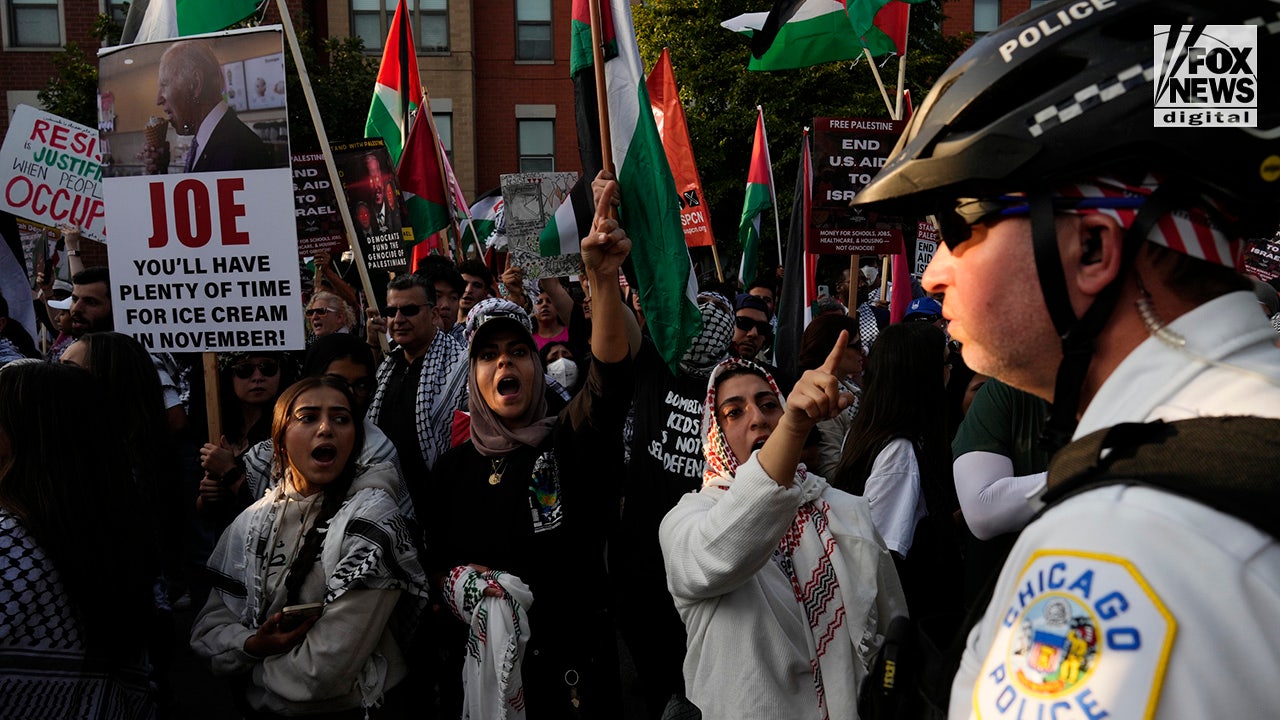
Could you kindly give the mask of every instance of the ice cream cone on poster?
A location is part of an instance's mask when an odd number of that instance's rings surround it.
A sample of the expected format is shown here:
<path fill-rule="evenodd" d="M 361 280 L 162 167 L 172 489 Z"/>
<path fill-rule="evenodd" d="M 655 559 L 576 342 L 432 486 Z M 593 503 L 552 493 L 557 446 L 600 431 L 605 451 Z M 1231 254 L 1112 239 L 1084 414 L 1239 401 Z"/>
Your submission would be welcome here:
<path fill-rule="evenodd" d="M 167 138 L 168 120 L 163 117 L 151 116 L 144 128 L 144 132 L 145 144 L 158 147 L 164 144 Z"/>

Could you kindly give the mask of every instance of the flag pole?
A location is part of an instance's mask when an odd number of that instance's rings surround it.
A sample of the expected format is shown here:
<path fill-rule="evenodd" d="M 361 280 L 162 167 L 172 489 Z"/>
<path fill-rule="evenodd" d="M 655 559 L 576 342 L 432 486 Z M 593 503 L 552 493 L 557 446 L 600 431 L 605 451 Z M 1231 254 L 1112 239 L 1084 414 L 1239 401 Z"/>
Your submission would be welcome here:
<path fill-rule="evenodd" d="M 310 113 L 335 196 L 346 234 L 367 300 L 372 305 L 379 304 L 374 292 L 359 242 L 350 241 L 356 234 L 346 194 L 331 151 L 327 134 L 317 106 L 305 63 L 302 57 L 297 38 L 285 0 L 277 0 L 277 5 L 301 85 Z M 389 345 L 385 335 L 379 338 L 382 353 L 389 353 Z"/>
<path fill-rule="evenodd" d="M 767 129 L 763 120 L 763 110 L 761 105 L 756 105 L 761 119 L 761 127 L 764 138 L 764 143 L 765 159 L 770 173 L 769 184 L 772 206 L 774 211 L 776 239 L 777 243 L 779 267 L 784 263 L 782 252 L 780 223 L 773 171 L 767 136 Z"/>
<path fill-rule="evenodd" d="M 899 120 L 903 119 L 903 94 L 905 87 L 906 52 L 907 50 L 906 44 L 910 33 L 903 35 L 904 41 L 904 45 L 901 49 L 898 66 L 898 75 L 895 100 L 895 105 L 892 116 L 893 120 Z M 906 14 L 906 20 L 905 25 L 909 27 L 910 4 L 908 3 L 905 10 Z"/>
<path fill-rule="evenodd" d="M 589 4 L 593 51 L 593 66 L 596 88 L 596 94 L 602 157 L 602 169 L 611 174 L 616 174 L 612 156 L 612 149 L 605 67 L 602 21 L 601 0 L 590 0 Z"/>
<path fill-rule="evenodd" d="M 713 237 L 713 241 L 711 245 L 711 249 L 715 265 L 718 282 L 723 283 L 724 281 L 724 277 L 718 253 L 715 239 Z"/>
<path fill-rule="evenodd" d="M 413 122 L 420 121 L 424 113 L 430 129 L 435 151 L 438 156 L 437 169 L 440 175 L 442 186 L 448 194 L 452 194 L 452 188 L 445 171 L 443 158 L 438 157 L 442 150 L 430 106 L 429 93 L 424 86 L 418 116 Z M 462 235 L 454 210 L 449 211 L 451 226 L 457 239 L 456 247 L 449 249 L 447 232 L 444 237 L 447 255 L 454 258 L 457 263 L 462 263 L 465 259 L 461 253 L 461 243 Z M 450 207 L 453 205 L 453 198 L 448 198 Z"/>
<path fill-rule="evenodd" d="M 892 117 L 896 117 L 894 114 L 894 107 L 889 97 L 875 61 L 868 48 L 863 45 L 863 51 L 885 103 L 888 111 Z"/>

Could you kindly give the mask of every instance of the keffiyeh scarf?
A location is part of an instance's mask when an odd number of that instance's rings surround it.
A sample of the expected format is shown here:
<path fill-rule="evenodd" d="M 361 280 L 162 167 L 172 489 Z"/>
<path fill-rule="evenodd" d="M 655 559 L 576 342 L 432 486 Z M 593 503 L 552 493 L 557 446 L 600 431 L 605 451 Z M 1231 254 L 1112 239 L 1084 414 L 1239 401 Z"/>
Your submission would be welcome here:
<path fill-rule="evenodd" d="M 155 709 L 142 657 L 134 667 L 110 669 L 87 660 L 83 632 L 58 573 L 17 517 L 0 508 L 0 716 L 15 718 L 153 718 Z"/>
<path fill-rule="evenodd" d="M 449 449 L 451 440 L 450 430 L 454 411 L 466 409 L 466 394 L 468 367 L 465 348 L 445 332 L 437 332 L 424 357 L 416 393 L 415 424 L 423 460 L 428 469 L 432 468 L 437 458 Z M 379 419 L 386 386 L 396 364 L 396 356 L 388 356 L 379 367 L 376 375 L 377 385 L 367 416 L 376 423 Z"/>
<path fill-rule="evenodd" d="M 325 605 L 353 589 L 399 589 L 403 592 L 391 621 L 391 631 L 404 647 L 412 636 L 428 597 L 427 579 L 416 552 L 416 529 L 382 488 L 364 487 L 359 475 L 351 493 L 328 523 L 318 563 L 326 577 Z M 226 605 L 247 629 L 261 626 L 272 601 L 264 582 L 270 557 L 272 533 L 287 502 L 285 483 L 278 484 L 240 515 L 226 531 L 208 561 L 215 591 L 221 594 Z M 362 469 L 360 473 L 397 473 L 393 465 L 387 463 Z"/>
<path fill-rule="evenodd" d="M 701 377 L 707 376 L 715 365 L 726 357 L 734 332 L 735 319 L 731 303 L 722 295 L 715 293 L 702 293 L 698 295 L 698 307 L 702 320 L 702 329 L 692 341 L 679 363 L 681 369 L 684 373 Z"/>
<path fill-rule="evenodd" d="M 877 601 L 880 557 L 866 551 L 867 544 L 848 543 L 845 532 L 838 538 L 831 531 L 831 508 L 823 494 L 829 487 L 824 479 L 808 473 L 803 463 L 796 467 L 794 485 L 802 490 L 802 501 L 793 522 L 776 547 L 773 560 L 788 579 L 809 625 L 808 646 L 821 719 L 849 717 L 847 709 L 856 708 L 857 691 L 882 638 L 877 629 L 881 622 Z M 733 357 L 718 364 L 710 374 L 703 418 L 705 468 L 703 487 L 730 490 L 739 465 L 716 418 L 716 386 L 718 378 L 729 370 L 741 367 L 757 371 L 768 383 L 785 408 L 785 403 L 773 378 L 755 363 Z"/>
<path fill-rule="evenodd" d="M 522 664 L 530 633 L 527 613 L 533 602 L 533 596 L 527 585 L 517 576 L 501 571 L 478 571 L 469 566 L 457 566 L 448 574 L 445 587 L 445 595 L 454 614 L 469 627 L 463 670 L 464 692 L 464 720 L 524 720 L 525 702 L 522 679 Z M 499 597 L 485 596 L 484 591 L 487 587 L 501 590 Z"/>

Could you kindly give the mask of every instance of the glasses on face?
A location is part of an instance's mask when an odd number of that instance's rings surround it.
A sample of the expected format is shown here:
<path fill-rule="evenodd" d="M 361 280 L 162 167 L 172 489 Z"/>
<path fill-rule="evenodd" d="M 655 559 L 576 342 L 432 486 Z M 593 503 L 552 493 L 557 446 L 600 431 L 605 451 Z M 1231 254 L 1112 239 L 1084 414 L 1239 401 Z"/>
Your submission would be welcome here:
<path fill-rule="evenodd" d="M 335 314 L 339 311 L 331 307 L 323 306 L 318 306 L 316 307 L 310 308 L 305 311 L 305 315 L 308 317 L 312 317 L 325 314 Z"/>
<path fill-rule="evenodd" d="M 936 214 L 934 218 L 940 237 L 949 249 L 953 250 L 972 237 L 974 226 L 986 224 L 993 224 L 1007 218 L 1030 215 L 1030 199 L 1020 195 L 1002 195 L 992 198 L 960 198 L 953 209 Z M 1141 207 L 1146 199 L 1142 197 L 1056 197 L 1051 197 L 1054 213 L 1069 213 L 1073 211 L 1104 208 L 1129 209 Z"/>
<path fill-rule="evenodd" d="M 392 318 L 399 314 L 407 318 L 411 318 L 417 316 L 422 309 L 433 306 L 429 303 L 422 304 L 408 304 L 397 306 L 393 305 L 389 305 L 383 308 L 382 314 L 388 318 Z"/>
<path fill-rule="evenodd" d="M 767 321 L 754 320 L 750 318 L 741 316 L 735 317 L 735 325 L 740 331 L 747 332 L 754 328 L 760 336 L 765 336 L 771 334 L 772 328 L 771 324 Z"/>
<path fill-rule="evenodd" d="M 374 382 L 372 378 L 366 377 L 358 379 L 353 382 L 348 382 L 344 377 L 334 374 L 327 374 L 328 378 L 344 383 L 353 395 L 362 395 L 370 393 L 374 388 Z"/>
<path fill-rule="evenodd" d="M 269 378 L 277 375 L 279 371 L 279 363 L 274 360 L 264 360 L 257 363 L 241 363 L 233 366 L 232 371 L 235 377 L 242 379 L 248 379 L 252 377 L 255 370 L 261 373 L 263 377 Z"/>

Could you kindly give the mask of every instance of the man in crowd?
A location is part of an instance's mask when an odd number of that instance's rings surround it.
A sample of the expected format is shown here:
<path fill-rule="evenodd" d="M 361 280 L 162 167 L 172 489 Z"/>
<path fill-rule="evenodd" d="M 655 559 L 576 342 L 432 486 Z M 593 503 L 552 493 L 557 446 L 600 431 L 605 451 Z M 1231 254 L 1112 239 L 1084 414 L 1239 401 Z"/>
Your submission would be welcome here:
<path fill-rule="evenodd" d="M 418 271 L 425 276 L 435 289 L 436 306 L 441 324 L 440 329 L 465 347 L 466 343 L 464 338 L 465 322 L 459 320 L 459 305 L 467 284 L 452 262 L 446 258 L 438 256 L 429 256 L 425 266 Z"/>
<path fill-rule="evenodd" d="M 771 343 L 773 335 L 772 326 L 770 322 L 771 313 L 766 302 L 756 295 L 740 295 L 736 305 L 735 330 L 731 345 L 733 354 L 738 357 L 754 361 L 762 348 Z"/>
<path fill-rule="evenodd" d="M 494 275 L 481 260 L 468 260 L 461 263 L 458 267 L 458 271 L 461 275 L 465 284 L 458 303 L 458 322 L 465 324 L 466 318 L 471 308 L 477 303 L 486 298 L 495 296 Z"/>
<path fill-rule="evenodd" d="M 1072 441 L 1050 463 L 1045 513 L 1023 529 L 999 577 L 985 615 L 970 634 L 950 696 L 950 717 L 1047 717 L 1062 710 L 1090 717 L 1200 718 L 1272 716 L 1280 699 L 1274 682 L 1239 682 L 1277 664 L 1280 563 L 1274 472 L 1280 410 L 1280 351 L 1246 279 L 1236 272 L 1244 237 L 1266 237 L 1279 225 L 1280 96 L 1259 97 L 1255 127 L 1153 126 L 1154 80 L 1202 58 L 1215 27 L 1244 28 L 1238 59 L 1271 57 L 1280 52 L 1275 3 L 1154 0 L 1084 4 L 1064 1 L 1045 4 L 983 37 L 942 76 L 886 165 L 855 201 L 888 211 L 936 216 L 942 241 L 922 280 L 926 291 L 947 293 L 943 311 L 970 367 L 1053 402 L 1046 435 Z M 1070 12 L 1073 20 L 1030 45 L 1018 39 Z M 1042 70 L 1071 67 L 1045 81 Z"/>
<path fill-rule="evenodd" d="M 372 346 L 378 345 L 380 336 L 388 333 L 395 346 L 378 368 L 376 389 L 368 413 L 368 418 L 382 429 L 395 446 L 419 517 L 427 517 L 429 483 L 427 476 L 436 459 L 450 447 L 450 431 L 454 410 L 465 409 L 467 368 L 466 349 L 449 335 L 438 331 L 438 317 L 435 305 L 435 287 L 425 278 L 416 274 L 404 274 L 390 280 L 387 291 L 387 303 L 382 312 L 370 311 L 367 342 Z"/>

